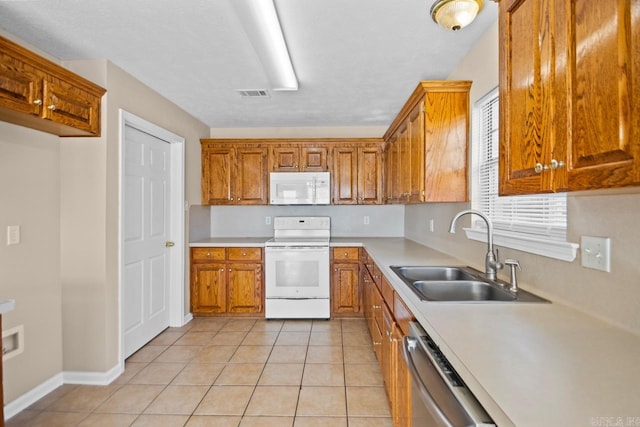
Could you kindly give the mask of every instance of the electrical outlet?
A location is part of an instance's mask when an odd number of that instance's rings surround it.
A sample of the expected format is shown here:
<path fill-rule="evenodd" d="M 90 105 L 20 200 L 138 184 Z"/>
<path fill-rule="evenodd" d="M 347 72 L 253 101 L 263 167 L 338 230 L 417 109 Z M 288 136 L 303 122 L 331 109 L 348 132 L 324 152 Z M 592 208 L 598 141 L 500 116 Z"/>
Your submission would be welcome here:
<path fill-rule="evenodd" d="M 271 225 L 272 221 L 272 220 L 271 216 L 265 216 L 265 225 Z"/>
<path fill-rule="evenodd" d="M 12 245 L 19 244 L 20 242 L 20 227 L 21 226 L 18 225 L 14 226 L 8 226 L 7 229 L 7 245 Z"/>
<path fill-rule="evenodd" d="M 370 217 L 367 215 L 365 215 L 363 220 L 364 224 L 365 225 L 369 225 L 370 223 Z"/>
<path fill-rule="evenodd" d="M 610 263 L 611 253 L 611 247 L 610 238 L 604 237 L 600 237 L 582 236 L 581 241 L 581 263 L 583 267 L 595 269 L 607 272 L 611 271 Z"/>
<path fill-rule="evenodd" d="M 434 225 L 434 221 L 435 220 L 431 219 L 429 221 L 429 231 L 433 233 L 435 229 Z"/>

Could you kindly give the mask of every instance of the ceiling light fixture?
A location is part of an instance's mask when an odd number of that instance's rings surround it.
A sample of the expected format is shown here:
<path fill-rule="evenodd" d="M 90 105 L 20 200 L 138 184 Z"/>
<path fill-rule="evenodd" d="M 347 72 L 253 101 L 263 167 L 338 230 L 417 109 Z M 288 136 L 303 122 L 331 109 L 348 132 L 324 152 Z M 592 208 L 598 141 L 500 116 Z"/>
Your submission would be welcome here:
<path fill-rule="evenodd" d="M 236 13 L 261 61 L 274 91 L 293 91 L 298 90 L 298 83 L 284 38 L 273 0 L 232 0 Z"/>
<path fill-rule="evenodd" d="M 456 31 L 467 26 L 474 20 L 478 13 L 482 8 L 483 4 L 483 0 L 437 0 L 432 6 L 430 11 L 432 19 L 437 23 L 446 29 Z"/>

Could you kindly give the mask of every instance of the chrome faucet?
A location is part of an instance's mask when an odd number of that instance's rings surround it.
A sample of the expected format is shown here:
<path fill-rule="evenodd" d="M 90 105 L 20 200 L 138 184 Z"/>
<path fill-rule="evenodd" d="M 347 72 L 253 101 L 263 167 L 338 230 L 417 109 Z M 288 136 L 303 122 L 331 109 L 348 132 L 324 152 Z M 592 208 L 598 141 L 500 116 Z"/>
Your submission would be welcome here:
<path fill-rule="evenodd" d="M 503 268 L 503 264 L 498 261 L 498 257 L 497 250 L 494 250 L 493 239 L 493 225 L 490 219 L 482 213 L 476 210 L 468 209 L 469 210 L 464 210 L 457 213 L 452 220 L 449 230 L 450 233 L 455 233 L 455 226 L 458 219 L 463 216 L 469 214 L 473 214 L 477 215 L 483 219 L 487 226 L 487 236 L 488 248 L 485 260 L 485 274 L 488 279 L 492 280 L 496 280 L 496 271 Z"/>

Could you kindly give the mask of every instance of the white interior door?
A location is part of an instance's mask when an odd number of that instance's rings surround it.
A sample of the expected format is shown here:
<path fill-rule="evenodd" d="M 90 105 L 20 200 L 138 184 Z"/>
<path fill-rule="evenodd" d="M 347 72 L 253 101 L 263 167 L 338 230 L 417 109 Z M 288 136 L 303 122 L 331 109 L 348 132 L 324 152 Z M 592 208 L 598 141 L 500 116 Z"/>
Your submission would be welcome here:
<path fill-rule="evenodd" d="M 170 252 L 172 248 L 165 244 L 171 241 L 170 195 L 171 187 L 171 150 L 168 142 L 129 126 L 124 126 L 124 155 L 123 201 L 124 205 L 123 225 L 124 239 L 122 298 L 124 343 L 124 357 L 131 355 L 169 325 L 170 278 L 171 274 Z"/>

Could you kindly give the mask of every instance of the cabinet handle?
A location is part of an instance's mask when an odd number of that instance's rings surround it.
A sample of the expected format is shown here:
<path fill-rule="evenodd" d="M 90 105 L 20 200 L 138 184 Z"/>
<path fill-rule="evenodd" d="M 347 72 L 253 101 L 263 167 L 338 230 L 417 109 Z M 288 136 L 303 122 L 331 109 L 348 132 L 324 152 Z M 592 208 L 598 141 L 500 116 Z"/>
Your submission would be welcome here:
<path fill-rule="evenodd" d="M 52 104 L 53 105 L 49 105 L 47 108 L 52 111 L 56 110 L 56 106 Z"/>
<path fill-rule="evenodd" d="M 33 101 L 33 104 L 38 105 L 42 105 L 43 103 L 44 102 L 40 99 L 37 99 Z"/>
<path fill-rule="evenodd" d="M 549 165 L 544 165 L 540 163 L 536 163 L 534 170 L 535 173 L 539 174 L 547 170 L 555 170 L 561 168 L 565 166 L 565 162 L 556 160 L 557 159 L 552 159 Z"/>
<path fill-rule="evenodd" d="M 555 170 L 559 168 L 561 168 L 565 166 L 565 163 L 562 161 L 557 161 L 556 159 L 552 159 L 549 167 L 551 170 Z"/>

